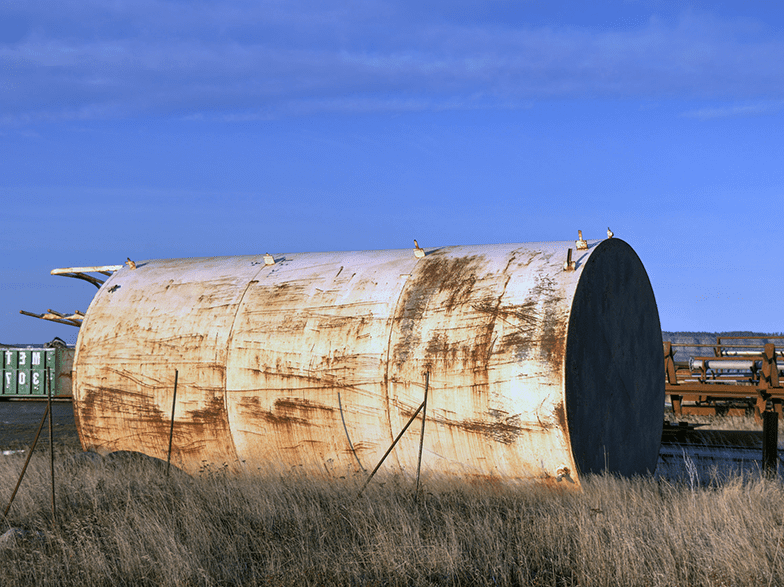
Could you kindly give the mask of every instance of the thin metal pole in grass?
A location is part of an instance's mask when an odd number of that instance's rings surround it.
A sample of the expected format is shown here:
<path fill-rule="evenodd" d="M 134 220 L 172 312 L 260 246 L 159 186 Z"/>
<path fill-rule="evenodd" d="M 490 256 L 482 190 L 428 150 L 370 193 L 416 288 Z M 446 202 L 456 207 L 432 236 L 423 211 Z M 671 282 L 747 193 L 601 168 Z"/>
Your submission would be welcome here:
<path fill-rule="evenodd" d="M 174 423 L 176 404 L 176 400 L 178 377 L 178 370 L 175 369 L 174 389 L 173 393 L 172 408 L 172 413 L 170 427 L 169 441 L 167 457 L 166 476 L 169 476 L 171 454 L 172 450 L 173 433 Z"/>
<path fill-rule="evenodd" d="M 425 375 L 425 388 L 422 415 L 422 424 L 421 429 L 419 450 L 417 472 L 416 488 L 415 497 L 415 501 L 418 499 L 420 483 L 420 474 L 423 450 L 424 435 L 426 418 L 426 411 L 428 395 L 429 381 L 429 371 L 427 371 Z"/>
<path fill-rule="evenodd" d="M 426 396 L 425 400 L 417 409 L 382 457 L 379 462 L 368 477 L 357 495 L 356 500 L 360 497 L 385 460 L 392 451 L 405 432 L 424 408 L 426 404 Z"/>
<path fill-rule="evenodd" d="M 338 399 L 341 418 L 346 436 L 351 450 L 359 466 L 363 473 L 367 473 L 365 469 L 362 465 L 349 435 L 347 427 L 344 416 L 340 391 L 337 394 Z"/>
<path fill-rule="evenodd" d="M 51 373 L 50 369 L 47 367 L 44 384 L 45 388 L 48 388 L 47 401 L 48 406 L 47 406 L 49 426 L 50 463 L 51 495 L 51 502 L 53 522 L 56 523 L 57 518 L 56 515 L 55 488 L 54 461 L 53 425 L 52 396 L 52 386 L 49 380 Z"/>
<path fill-rule="evenodd" d="M 20 486 L 31 458 L 36 446 L 45 421 L 50 412 L 50 405 L 47 403 L 46 409 L 39 424 L 36 434 L 19 477 L 18 481 L 3 515 L 4 519 L 6 518 Z"/>

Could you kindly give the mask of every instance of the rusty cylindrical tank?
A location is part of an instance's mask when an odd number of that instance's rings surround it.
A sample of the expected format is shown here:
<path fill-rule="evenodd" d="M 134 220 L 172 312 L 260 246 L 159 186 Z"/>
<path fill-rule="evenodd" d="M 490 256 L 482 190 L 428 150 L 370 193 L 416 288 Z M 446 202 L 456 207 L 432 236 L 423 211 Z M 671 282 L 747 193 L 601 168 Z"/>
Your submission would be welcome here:
<path fill-rule="evenodd" d="M 646 271 L 631 247 L 619 239 L 607 239 L 573 252 L 574 267 L 564 267 L 572 242 L 443 247 L 417 257 L 412 250 L 286 254 L 253 256 L 143 261 L 118 271 L 105 282 L 91 303 L 79 335 L 75 363 L 74 406 L 83 448 L 101 451 L 131 450 L 166 459 L 176 370 L 178 374 L 172 462 L 193 473 L 206 463 L 256 470 L 271 464 L 337 474 L 374 467 L 424 399 L 426 372 L 430 372 L 422 470 L 453 475 L 579 483 L 580 473 L 604 471 L 633 474 L 655 469 L 663 417 L 662 343 L 658 313 Z M 384 463 L 385 470 L 416 471 L 419 449 L 419 418 Z"/>

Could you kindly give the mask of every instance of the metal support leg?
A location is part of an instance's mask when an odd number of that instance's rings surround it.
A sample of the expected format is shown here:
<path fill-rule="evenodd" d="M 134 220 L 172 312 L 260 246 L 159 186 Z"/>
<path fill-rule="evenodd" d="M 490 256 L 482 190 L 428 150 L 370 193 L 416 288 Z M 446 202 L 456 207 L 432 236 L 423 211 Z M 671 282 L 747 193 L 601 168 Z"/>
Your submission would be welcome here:
<path fill-rule="evenodd" d="M 768 401 L 763 416 L 763 452 L 762 457 L 764 474 L 769 478 L 773 478 L 777 477 L 778 459 L 777 443 L 778 431 L 778 415 L 774 409 L 772 401 Z"/>
<path fill-rule="evenodd" d="M 671 403 L 674 414 L 679 415 L 677 416 L 682 416 L 682 396 L 678 395 L 670 395 Z"/>

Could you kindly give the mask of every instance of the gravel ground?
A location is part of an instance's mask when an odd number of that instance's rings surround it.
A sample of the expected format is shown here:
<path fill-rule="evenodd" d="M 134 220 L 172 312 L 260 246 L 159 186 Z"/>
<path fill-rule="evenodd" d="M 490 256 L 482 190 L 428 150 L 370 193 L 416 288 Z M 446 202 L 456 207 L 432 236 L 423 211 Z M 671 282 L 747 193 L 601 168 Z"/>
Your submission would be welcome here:
<path fill-rule="evenodd" d="M 36 401 L 2 401 L 0 405 L 0 450 L 17 450 L 30 445 L 34 439 L 37 428 L 46 409 L 46 402 Z M 54 402 L 53 407 L 53 435 L 56 442 L 68 445 L 79 446 L 79 442 L 74 420 L 73 407 L 70 402 Z M 48 442 L 48 422 L 44 424 L 39 442 Z"/>

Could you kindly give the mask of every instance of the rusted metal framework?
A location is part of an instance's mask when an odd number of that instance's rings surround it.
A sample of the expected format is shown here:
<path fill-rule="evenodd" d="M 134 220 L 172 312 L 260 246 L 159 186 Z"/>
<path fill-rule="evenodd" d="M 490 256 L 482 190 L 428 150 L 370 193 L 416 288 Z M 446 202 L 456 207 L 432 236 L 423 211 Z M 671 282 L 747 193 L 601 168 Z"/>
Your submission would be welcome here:
<path fill-rule="evenodd" d="M 756 336 L 726 336 L 717 338 L 716 344 L 673 343 L 667 341 L 663 343 L 665 378 L 665 392 L 669 396 L 674 414 L 739 414 L 753 411 L 760 420 L 765 410 L 775 410 L 781 416 L 784 397 L 784 351 L 771 342 L 762 342 L 773 340 L 784 342 L 784 337 Z M 712 347 L 714 356 L 691 356 L 686 360 L 675 361 L 676 349 L 702 348 Z"/>

